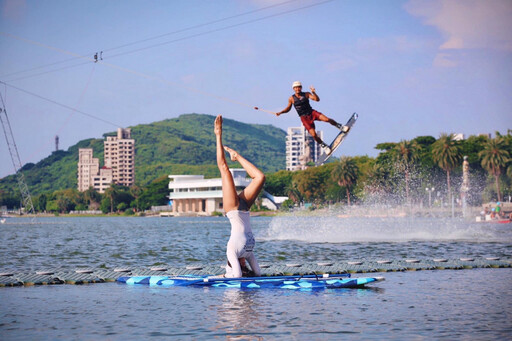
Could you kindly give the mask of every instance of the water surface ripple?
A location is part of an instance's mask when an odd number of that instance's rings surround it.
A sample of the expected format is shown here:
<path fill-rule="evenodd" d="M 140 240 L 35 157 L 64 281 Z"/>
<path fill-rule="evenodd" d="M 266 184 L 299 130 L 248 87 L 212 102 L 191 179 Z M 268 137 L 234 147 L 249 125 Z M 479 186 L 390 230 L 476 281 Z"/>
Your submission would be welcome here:
<path fill-rule="evenodd" d="M 72 339 L 139 339 L 304 340 L 337 340 L 347 337 L 364 340 L 457 339 L 488 340 L 510 338 L 512 331 L 512 289 L 512 269 L 497 269 L 447 270 L 383 273 L 387 280 L 367 289 L 343 289 L 318 291 L 250 290 L 203 288 L 158 288 L 107 283 L 87 285 L 59 285 L 28 287 L 0 288 L 0 334 L 2 340 L 35 339 L 39 340 Z M 26 219 L 10 219 L 8 224 L 1 225 L 0 271 L 27 271 L 45 268 L 109 267 L 144 267 L 159 264 L 182 266 L 192 263 L 223 264 L 230 227 L 226 217 L 213 218 L 56 218 L 38 219 L 44 224 L 28 225 Z M 299 217 L 252 218 L 253 227 L 257 240 L 256 253 L 261 262 L 321 261 L 358 259 L 363 260 L 411 258 L 448 258 L 494 256 L 511 258 L 512 253 L 512 233 L 507 225 L 479 224 L 450 219 Z"/>
<path fill-rule="evenodd" d="M 220 264 L 224 263 L 226 246 L 230 231 L 229 221 L 224 217 L 205 218 L 52 218 L 40 219 L 41 225 L 29 225 L 27 219 L 10 219 L 10 224 L 1 225 L 0 271 L 25 271 L 52 268 L 105 267 L 143 267 L 165 264 L 171 266 L 184 266 L 191 263 Z M 329 260 L 333 261 L 413 258 L 512 257 L 512 230 L 509 224 L 499 224 L 471 223 L 458 219 L 389 218 L 287 217 L 258 217 L 251 220 L 257 240 L 256 253 L 260 262 L 309 262 Z"/>

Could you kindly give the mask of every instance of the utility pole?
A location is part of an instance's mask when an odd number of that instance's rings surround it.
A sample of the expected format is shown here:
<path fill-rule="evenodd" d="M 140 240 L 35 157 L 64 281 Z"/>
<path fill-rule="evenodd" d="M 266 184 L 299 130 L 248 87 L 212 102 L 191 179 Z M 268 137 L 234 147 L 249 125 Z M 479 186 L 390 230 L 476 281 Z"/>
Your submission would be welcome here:
<path fill-rule="evenodd" d="M 21 193 L 22 199 L 22 203 L 25 208 L 25 214 L 34 214 L 34 208 L 32 200 L 26 183 L 23 175 L 21 171 L 22 166 L 21 162 L 8 117 L 3 98 L 0 92 L 0 96 L 2 107 L 0 107 L 0 118 L 8 147 L 14 168 L 16 175 L 19 188 Z"/>

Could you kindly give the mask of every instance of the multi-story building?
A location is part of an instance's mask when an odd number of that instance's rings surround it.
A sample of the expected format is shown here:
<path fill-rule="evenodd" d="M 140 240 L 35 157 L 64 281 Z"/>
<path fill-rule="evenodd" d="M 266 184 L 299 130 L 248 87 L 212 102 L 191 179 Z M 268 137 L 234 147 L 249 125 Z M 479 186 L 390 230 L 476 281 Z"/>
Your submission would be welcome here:
<path fill-rule="evenodd" d="M 93 157 L 93 148 L 80 148 L 79 151 L 78 174 L 78 190 L 82 192 L 92 187 L 102 194 L 112 183 L 112 169 L 105 167 L 99 168 L 99 159 Z"/>
<path fill-rule="evenodd" d="M 113 182 L 112 169 L 107 167 L 103 167 L 99 170 L 99 174 L 96 175 L 92 177 L 93 183 L 93 188 L 94 188 L 100 193 L 104 193 L 106 189 L 110 187 Z"/>
<path fill-rule="evenodd" d="M 78 190 L 82 192 L 87 190 L 89 187 L 93 186 L 92 176 L 99 174 L 99 159 L 93 157 L 93 148 L 79 148 L 78 175 Z"/>
<path fill-rule="evenodd" d="M 169 199 L 171 205 L 172 215 L 210 215 L 214 212 L 224 212 L 222 189 L 222 178 L 204 179 L 204 175 L 169 175 L 170 180 L 169 185 Z M 250 184 L 251 179 L 247 178 L 247 172 L 243 169 L 230 169 L 238 193 Z M 275 197 L 264 191 L 262 193 L 264 205 L 272 209 L 276 209 L 287 197 Z"/>
<path fill-rule="evenodd" d="M 300 127 L 291 127 L 287 129 L 286 146 L 286 170 L 294 171 L 296 170 L 305 169 L 308 162 L 312 162 L 316 163 L 323 151 L 321 147 L 313 138 L 305 128 L 302 126 Z M 317 130 L 318 136 L 323 140 L 323 132 Z"/>
<path fill-rule="evenodd" d="M 206 214 L 210 214 L 215 211 L 223 212 L 222 195 L 222 182 L 221 178 L 209 179 L 204 179 L 204 175 L 169 175 L 170 180 L 169 185 L 170 194 L 169 195 L 170 202 L 172 203 L 172 212 L 176 214 L 185 213 Z M 246 171 L 242 169 L 230 169 L 237 191 L 240 191 L 252 181 L 246 178 Z"/>
<path fill-rule="evenodd" d="M 134 145 L 134 139 L 131 139 L 131 129 L 118 128 L 117 136 L 108 136 L 104 142 L 104 156 L 105 166 L 112 169 L 112 174 L 113 182 L 121 185 L 128 186 L 133 185 L 135 180 L 134 163 L 135 150 Z"/>

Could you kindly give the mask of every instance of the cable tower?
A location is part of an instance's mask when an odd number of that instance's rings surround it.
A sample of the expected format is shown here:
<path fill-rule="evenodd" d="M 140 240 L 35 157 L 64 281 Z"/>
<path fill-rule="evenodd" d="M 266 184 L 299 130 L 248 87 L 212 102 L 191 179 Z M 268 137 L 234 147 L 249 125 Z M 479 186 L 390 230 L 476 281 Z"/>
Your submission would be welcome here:
<path fill-rule="evenodd" d="M 34 208 L 32 200 L 24 176 L 21 171 L 22 166 L 21 162 L 8 117 L 3 98 L 0 93 L 0 96 L 2 107 L 0 107 L 0 118 L 10 154 L 13 164 L 22 198 L 22 203 L 25 208 L 25 214 L 34 214 Z"/>
<path fill-rule="evenodd" d="M 59 137 L 57 134 L 55 137 L 55 151 L 58 151 L 59 149 Z"/>

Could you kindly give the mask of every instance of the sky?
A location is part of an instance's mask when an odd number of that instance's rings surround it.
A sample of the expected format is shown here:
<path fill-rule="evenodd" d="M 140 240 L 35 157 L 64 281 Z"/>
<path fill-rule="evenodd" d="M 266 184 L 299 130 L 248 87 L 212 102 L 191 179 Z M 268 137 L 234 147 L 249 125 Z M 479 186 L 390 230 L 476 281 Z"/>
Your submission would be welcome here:
<path fill-rule="evenodd" d="M 99 0 L 0 0 L 0 90 L 22 163 L 37 162 L 55 151 L 55 136 L 59 135 L 59 148 L 65 150 L 82 139 L 97 138 L 120 127 L 128 127 L 177 117 L 186 113 L 218 114 L 246 123 L 268 124 L 284 129 L 301 125 L 294 109 L 279 118 L 254 106 L 269 111 L 280 111 L 286 107 L 293 81 L 300 80 L 306 89 L 315 86 L 321 102 L 312 102 L 313 108 L 338 121 L 345 122 L 354 111 L 360 115 L 356 126 L 335 156 L 378 155 L 377 143 L 396 142 L 426 135 L 437 137 L 442 133 L 462 133 L 466 136 L 499 131 L 504 135 L 512 126 L 512 0 L 329 0 L 219 0 L 215 1 Z M 15 172 L 3 135 L 0 139 L 0 178 Z M 327 141 L 335 137 L 337 129 L 325 123 L 316 123 Z"/>

